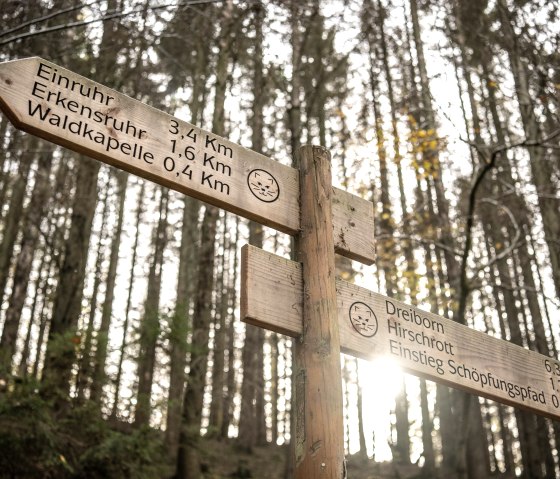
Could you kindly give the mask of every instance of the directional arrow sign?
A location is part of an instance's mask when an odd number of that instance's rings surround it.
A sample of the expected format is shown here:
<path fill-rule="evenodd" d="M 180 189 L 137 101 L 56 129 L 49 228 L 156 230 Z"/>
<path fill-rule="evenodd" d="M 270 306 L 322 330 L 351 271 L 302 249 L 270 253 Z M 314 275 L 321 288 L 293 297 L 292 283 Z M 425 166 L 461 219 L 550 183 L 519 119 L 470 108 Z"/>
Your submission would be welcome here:
<path fill-rule="evenodd" d="M 175 190 L 246 217 L 289 234 L 296 234 L 299 229 L 299 190 L 298 171 L 140 102 L 43 59 L 35 57 L 0 64 L 0 107 L 16 127 L 25 131 Z M 373 208 L 370 202 L 339 189 L 333 189 L 333 221 L 336 252 L 370 265 L 374 260 L 373 229 Z"/>
<path fill-rule="evenodd" d="M 341 348 L 343 352 L 366 359 L 371 359 L 383 356 L 391 358 L 410 373 L 504 403 L 536 412 L 555 419 L 560 419 L 560 362 L 436 315 L 341 280 L 337 280 L 337 301 Z M 301 265 L 251 246 L 245 246 L 242 251 L 241 315 L 245 322 L 297 338 L 302 333 L 302 312 L 303 290 Z"/>

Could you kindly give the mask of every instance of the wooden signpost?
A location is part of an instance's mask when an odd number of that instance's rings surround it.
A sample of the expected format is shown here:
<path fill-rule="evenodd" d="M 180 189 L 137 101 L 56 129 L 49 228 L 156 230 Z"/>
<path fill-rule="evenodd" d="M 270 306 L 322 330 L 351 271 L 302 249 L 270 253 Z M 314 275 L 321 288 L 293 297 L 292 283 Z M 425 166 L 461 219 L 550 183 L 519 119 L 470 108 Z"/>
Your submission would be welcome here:
<path fill-rule="evenodd" d="M 296 351 L 296 430 L 294 435 L 295 475 L 297 479 L 342 479 L 345 475 L 340 358 L 340 349 L 335 309 L 334 251 L 369 265 L 374 261 L 373 225 L 373 208 L 371 202 L 332 187 L 329 154 L 323 148 L 307 147 L 302 148 L 302 167 L 298 171 L 141 103 L 102 85 L 40 58 L 35 57 L 0 64 L 0 108 L 17 128 L 196 198 L 297 237 L 298 254 L 305 266 L 305 285 L 304 319 L 307 331 Z"/>
<path fill-rule="evenodd" d="M 366 359 L 383 355 L 393 358 L 408 372 L 554 418 L 560 418 L 560 362 L 468 328 L 438 316 L 334 278 L 334 251 L 366 264 L 374 262 L 372 203 L 331 186 L 329 156 L 321 147 L 302 147 L 300 172 L 279 163 L 38 57 L 0 63 L 0 108 L 17 128 L 278 230 L 296 236 L 298 264 L 249 246 L 242 250 L 242 318 L 249 323 L 298 338 L 294 369 L 296 410 L 295 451 L 295 475 L 297 479 L 345 478 L 340 363 L 340 350 Z"/>
<path fill-rule="evenodd" d="M 556 419 L 560 419 L 560 361 L 542 355 L 436 315 L 341 280 L 337 278 L 337 309 L 341 350 L 351 355 L 366 359 L 385 357 L 391 358 L 405 370 L 413 374 L 507 404 L 532 411 Z M 246 245 L 242 250 L 241 314 L 244 321 L 293 337 L 302 335 L 302 269 L 300 264 Z"/>
<path fill-rule="evenodd" d="M 294 169 L 142 103 L 118 92 L 38 57 L 0 63 L 0 108 L 17 128 L 206 202 L 291 235 L 298 234 L 300 227 L 299 196 L 299 172 Z M 372 203 L 335 187 L 333 197 L 333 233 L 336 252 L 369 265 L 374 259 Z"/>

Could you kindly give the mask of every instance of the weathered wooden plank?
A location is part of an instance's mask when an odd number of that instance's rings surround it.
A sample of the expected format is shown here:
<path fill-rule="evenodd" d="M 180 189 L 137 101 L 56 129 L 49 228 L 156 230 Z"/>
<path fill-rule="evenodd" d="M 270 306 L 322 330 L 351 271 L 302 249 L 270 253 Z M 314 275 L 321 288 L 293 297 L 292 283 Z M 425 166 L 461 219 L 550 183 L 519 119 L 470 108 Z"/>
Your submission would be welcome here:
<path fill-rule="evenodd" d="M 196 198 L 292 235 L 299 232 L 299 190 L 298 171 L 200 128 L 155 109 L 107 87 L 40 58 L 34 57 L 0 64 L 0 107 L 16 127 L 50 141 Z M 370 202 L 335 188 L 333 203 L 333 225 L 336 252 L 370 265 L 374 261 L 373 227 L 373 208 Z"/>
<path fill-rule="evenodd" d="M 560 362 L 436 315 L 338 279 L 337 284 L 337 305 L 341 348 L 343 352 L 366 359 L 372 359 L 383 356 L 393 359 L 405 370 L 413 374 L 507 404 L 536 412 L 555 419 L 560 419 Z M 241 291 L 242 319 L 247 322 L 297 338 L 302 332 L 302 296 L 301 265 L 250 246 L 245 246 L 242 251 L 242 286 Z"/>

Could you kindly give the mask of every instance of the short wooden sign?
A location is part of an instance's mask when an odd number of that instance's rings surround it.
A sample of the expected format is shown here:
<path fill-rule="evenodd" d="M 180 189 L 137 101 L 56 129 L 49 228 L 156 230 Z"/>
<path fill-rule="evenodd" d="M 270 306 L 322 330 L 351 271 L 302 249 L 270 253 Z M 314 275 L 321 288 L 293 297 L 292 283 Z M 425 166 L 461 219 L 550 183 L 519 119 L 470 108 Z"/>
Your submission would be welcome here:
<path fill-rule="evenodd" d="M 297 234 L 300 226 L 299 203 L 299 176 L 298 171 L 191 124 L 176 118 L 41 58 L 34 57 L 0 64 L 0 107 L 17 128 L 206 202 L 292 235 Z M 333 230 L 336 252 L 369 265 L 374 261 L 373 225 L 373 207 L 371 202 L 335 188 L 333 198 Z"/>
<path fill-rule="evenodd" d="M 507 404 L 532 411 L 556 419 L 560 419 L 560 362 L 436 315 L 338 279 L 337 284 L 337 303 L 341 350 L 356 357 L 371 359 L 384 356 L 392 359 L 407 372 Z M 303 294 L 300 264 L 250 246 L 243 246 L 242 254 L 241 316 L 245 322 L 294 337 L 301 335 Z"/>

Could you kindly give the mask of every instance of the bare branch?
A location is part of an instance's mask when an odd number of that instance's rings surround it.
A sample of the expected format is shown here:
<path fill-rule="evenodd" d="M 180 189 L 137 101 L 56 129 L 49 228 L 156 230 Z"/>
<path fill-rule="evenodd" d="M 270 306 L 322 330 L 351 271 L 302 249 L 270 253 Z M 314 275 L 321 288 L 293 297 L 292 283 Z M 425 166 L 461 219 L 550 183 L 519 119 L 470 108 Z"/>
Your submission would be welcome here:
<path fill-rule="evenodd" d="M 14 32 L 22 29 L 28 26 L 35 25 L 37 24 L 67 13 L 69 13 L 82 8 L 101 3 L 102 0 L 96 0 L 86 4 L 80 4 L 64 9 L 56 11 L 41 17 L 38 17 L 23 23 L 13 28 L 0 32 L 0 37 L 3 37 Z"/>
<path fill-rule="evenodd" d="M 515 230 L 514 238 L 511 240 L 510 245 L 501 252 L 488 260 L 485 264 L 476 269 L 473 277 L 477 276 L 479 272 L 488 268 L 492 265 L 508 256 L 515 249 L 520 246 L 521 230 L 511 210 L 501 203 L 493 199 L 486 198 L 479 201 L 482 203 L 489 203 L 503 210 L 508 216 Z"/>
<path fill-rule="evenodd" d="M 112 19 L 125 17 L 131 15 L 144 11 L 144 7 L 124 12 L 119 12 L 106 15 L 96 19 L 81 21 L 67 23 L 54 26 L 35 31 L 23 33 L 6 39 L 0 42 L 0 47 L 14 42 L 20 40 L 40 35 L 69 29 L 88 25 L 99 22 L 104 22 Z M 223 2 L 225 0 L 193 0 L 184 2 L 163 4 L 161 5 L 149 6 L 148 9 L 153 11 L 158 10 L 177 7 L 188 7 L 202 4 Z"/>
<path fill-rule="evenodd" d="M 465 238 L 459 276 L 460 280 L 458 290 L 460 295 L 459 300 L 459 305 L 457 311 L 457 321 L 464 324 L 466 305 L 469 292 L 469 280 L 467 276 L 467 265 L 472 245 L 472 238 L 474 222 L 474 214 L 476 206 L 476 197 L 483 180 L 486 175 L 495 165 L 499 155 L 511 149 L 521 147 L 535 147 L 543 144 L 559 136 L 560 136 L 560 128 L 542 139 L 524 139 L 508 145 L 502 145 L 494 148 L 489 159 L 479 145 L 467 141 L 467 143 L 477 149 L 481 157 L 485 159 L 485 163 L 480 168 L 476 174 L 473 182 L 469 196 L 467 218 L 465 233 Z"/>

